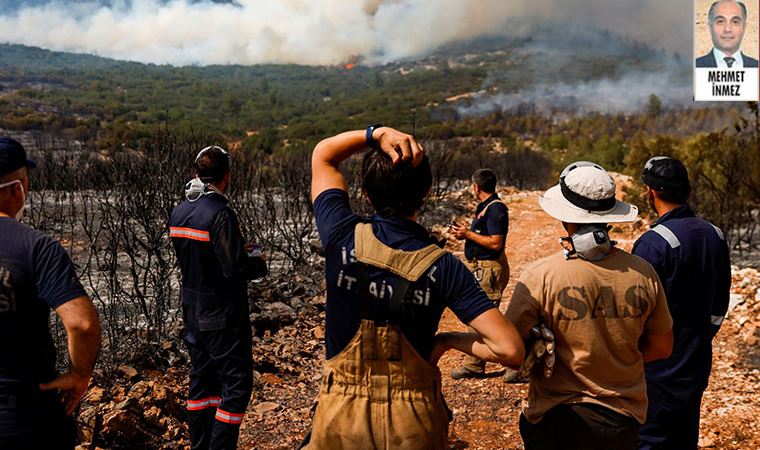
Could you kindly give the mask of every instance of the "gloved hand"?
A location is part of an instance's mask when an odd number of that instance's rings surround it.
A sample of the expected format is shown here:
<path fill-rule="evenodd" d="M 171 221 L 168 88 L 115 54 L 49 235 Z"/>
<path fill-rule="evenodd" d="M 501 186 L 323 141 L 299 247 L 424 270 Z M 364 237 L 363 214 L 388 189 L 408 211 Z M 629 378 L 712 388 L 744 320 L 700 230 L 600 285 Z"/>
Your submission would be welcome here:
<path fill-rule="evenodd" d="M 532 328 L 531 331 L 534 337 L 524 362 L 520 368 L 519 373 L 520 377 L 526 378 L 532 371 L 536 363 L 543 361 L 543 375 L 548 378 L 552 375 L 555 362 L 555 345 L 554 336 L 551 330 L 543 323 Z"/>

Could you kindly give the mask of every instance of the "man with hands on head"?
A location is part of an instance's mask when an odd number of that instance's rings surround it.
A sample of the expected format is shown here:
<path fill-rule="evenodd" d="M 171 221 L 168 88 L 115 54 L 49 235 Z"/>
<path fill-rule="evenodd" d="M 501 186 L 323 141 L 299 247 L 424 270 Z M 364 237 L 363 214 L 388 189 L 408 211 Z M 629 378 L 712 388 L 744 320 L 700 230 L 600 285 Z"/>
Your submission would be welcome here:
<path fill-rule="evenodd" d="M 373 125 L 364 130 L 348 131 L 323 140 L 315 147 L 312 157 L 312 194 L 316 221 L 326 258 L 326 342 L 327 360 L 308 448 L 350 449 L 361 448 L 446 449 L 449 416 L 441 396 L 440 373 L 436 365 L 441 355 L 450 348 L 516 368 L 523 360 L 524 346 L 514 326 L 501 315 L 463 263 L 437 246 L 436 240 L 415 221 L 433 182 L 427 155 L 412 136 L 388 127 Z M 362 189 L 376 212 L 369 220 L 354 214 L 349 203 L 346 181 L 340 171 L 340 162 L 369 147 L 362 164 Z M 447 307 L 474 329 L 474 333 L 436 333 L 442 313 Z"/>
<path fill-rule="evenodd" d="M 25 150 L 18 141 L 3 136 L 0 140 L 0 343 L 0 448 L 5 450 L 28 449 L 73 449 L 76 442 L 75 422 L 72 416 L 90 381 L 100 343 L 100 326 L 96 310 L 77 278 L 74 265 L 60 243 L 48 236 L 20 223 L 29 190 L 28 169 L 35 167 L 35 163 L 27 159 Z M 56 353 L 49 327 L 49 316 L 51 308 L 58 315 L 66 331 L 70 364 L 69 372 L 61 374 L 56 373 Z"/>

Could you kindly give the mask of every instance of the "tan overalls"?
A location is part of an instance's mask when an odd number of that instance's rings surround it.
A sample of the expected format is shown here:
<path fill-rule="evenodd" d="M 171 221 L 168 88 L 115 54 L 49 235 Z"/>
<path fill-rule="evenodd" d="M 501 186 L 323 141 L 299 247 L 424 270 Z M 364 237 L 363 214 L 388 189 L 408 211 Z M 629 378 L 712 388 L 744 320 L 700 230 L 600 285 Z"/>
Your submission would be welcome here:
<path fill-rule="evenodd" d="M 468 260 L 468 266 L 490 300 L 494 302 L 498 306 L 501 301 L 503 291 L 506 289 L 509 279 L 509 266 L 506 254 L 503 250 L 497 260 Z M 466 356 L 463 367 L 474 373 L 485 373 L 485 361 L 473 356 Z M 496 199 L 487 204 L 483 210 L 479 214 L 478 218 L 484 216 L 489 207 L 495 203 L 499 203 L 505 205 L 503 201 Z M 476 331 L 468 325 L 467 329 L 470 333 Z"/>
<path fill-rule="evenodd" d="M 468 265 L 476 278 L 490 299 L 496 303 L 500 302 L 502 294 L 508 283 L 509 277 L 509 266 L 506 254 L 503 250 L 497 260 L 469 260 Z M 482 211 L 478 214 L 478 219 L 484 216 L 489 207 L 498 203 L 506 206 L 503 201 L 497 199 L 488 203 Z"/>
<path fill-rule="evenodd" d="M 378 325 L 372 320 L 363 320 L 359 329 L 348 345 L 337 355 L 327 361 L 313 421 L 311 440 L 305 449 L 345 450 L 386 449 L 420 450 L 447 448 L 448 418 L 441 394 L 441 378 L 439 370 L 421 357 L 404 336 L 397 325 Z M 373 234 L 371 224 L 358 224 L 355 231 L 355 250 L 358 261 L 368 265 L 386 270 L 411 282 L 418 280 L 446 252 L 434 245 L 415 251 L 396 250 L 382 244 Z M 359 288 L 368 289 L 360 283 Z"/>

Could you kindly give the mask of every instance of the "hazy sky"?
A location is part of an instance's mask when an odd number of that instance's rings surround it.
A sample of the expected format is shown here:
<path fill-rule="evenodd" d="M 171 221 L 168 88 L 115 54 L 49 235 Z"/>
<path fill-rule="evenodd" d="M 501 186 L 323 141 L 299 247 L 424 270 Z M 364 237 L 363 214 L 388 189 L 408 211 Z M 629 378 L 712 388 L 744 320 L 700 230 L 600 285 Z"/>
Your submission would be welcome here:
<path fill-rule="evenodd" d="M 156 63 L 185 64 L 245 64 L 268 63 L 340 64 L 357 55 L 368 64 L 382 63 L 426 53 L 447 42 L 488 33 L 510 33 L 505 24 L 508 19 L 542 17 L 569 21 L 626 35 L 671 52 L 691 54 L 692 1 L 686 0 L 234 0 L 121 0 L 99 1 L 34 0 L 16 1 L 0 0 L 0 41 L 37 46 L 55 50 L 91 53 L 114 58 Z"/>

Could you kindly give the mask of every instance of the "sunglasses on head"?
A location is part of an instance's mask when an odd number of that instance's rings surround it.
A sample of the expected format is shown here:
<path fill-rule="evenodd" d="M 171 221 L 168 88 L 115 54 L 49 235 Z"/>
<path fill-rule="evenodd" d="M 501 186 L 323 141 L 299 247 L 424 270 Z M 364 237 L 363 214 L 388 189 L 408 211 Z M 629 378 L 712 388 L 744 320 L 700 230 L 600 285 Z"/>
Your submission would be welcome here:
<path fill-rule="evenodd" d="M 571 171 L 576 169 L 580 167 L 595 167 L 596 169 L 604 171 L 602 167 L 595 163 L 588 161 L 578 161 L 566 167 L 562 172 L 559 179 L 564 179 Z"/>
<path fill-rule="evenodd" d="M 199 162 L 197 161 L 207 152 L 213 149 L 215 149 L 219 151 L 226 156 L 229 156 L 228 152 L 224 149 L 218 146 L 213 145 L 205 148 L 201 150 L 198 154 L 195 159 L 195 162 Z"/>
<path fill-rule="evenodd" d="M 657 156 L 650 158 L 645 164 L 644 169 L 646 170 L 650 170 L 653 168 L 653 164 L 658 161 L 667 159 L 671 159 L 669 157 L 665 156 Z"/>

